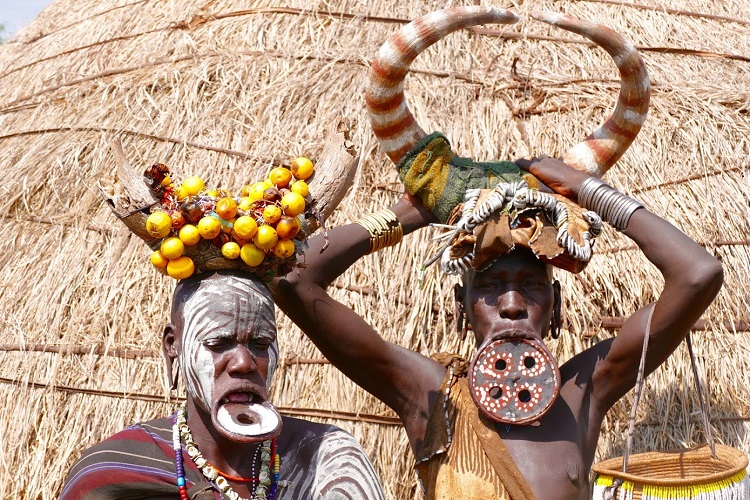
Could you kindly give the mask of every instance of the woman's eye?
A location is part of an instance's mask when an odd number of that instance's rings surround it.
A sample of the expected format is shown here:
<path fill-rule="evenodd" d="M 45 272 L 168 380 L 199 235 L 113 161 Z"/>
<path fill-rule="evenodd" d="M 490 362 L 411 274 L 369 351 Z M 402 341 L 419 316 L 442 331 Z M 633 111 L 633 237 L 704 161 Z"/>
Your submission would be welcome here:
<path fill-rule="evenodd" d="M 268 349 L 272 343 L 273 342 L 269 339 L 254 339 L 252 343 L 256 348 L 264 350 Z"/>
<path fill-rule="evenodd" d="M 228 339 L 215 338 L 213 339 L 209 339 L 203 342 L 203 345 L 209 349 L 214 350 L 218 350 L 230 347 L 232 343 L 232 341 Z"/>

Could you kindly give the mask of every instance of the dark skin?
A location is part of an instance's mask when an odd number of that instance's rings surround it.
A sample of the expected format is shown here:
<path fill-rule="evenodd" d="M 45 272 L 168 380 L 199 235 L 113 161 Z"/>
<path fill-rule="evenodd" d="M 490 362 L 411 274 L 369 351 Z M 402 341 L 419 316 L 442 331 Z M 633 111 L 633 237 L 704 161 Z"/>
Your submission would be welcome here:
<path fill-rule="evenodd" d="M 589 499 L 589 474 L 604 416 L 614 403 L 634 387 L 649 313 L 653 309 L 646 369 L 649 374 L 668 358 L 718 293 L 724 277 L 720 263 L 703 248 L 666 221 L 642 208 L 633 214 L 624 232 L 662 273 L 665 285 L 658 300 L 637 310 L 624 323 L 617 336 L 590 347 L 561 365 L 561 391 L 551 410 L 532 426 L 515 426 L 506 434 L 504 425 L 496 427 L 520 470 L 539 499 Z M 328 231 L 328 248 L 322 253 L 323 237 L 313 238 L 305 255 L 305 267 L 296 270 L 278 283 L 275 302 L 301 327 L 324 355 L 352 380 L 393 409 L 402 420 L 412 448 L 418 451 L 424 439 L 427 421 L 434 399 L 446 374 L 446 369 L 426 356 L 384 341 L 363 319 L 324 292 L 329 284 L 368 251 L 369 233 L 356 223 Z M 486 336 L 515 330 L 542 341 L 548 333 L 556 300 L 550 270 L 528 252 L 514 251 L 498 259 L 489 270 L 464 276 L 463 307 L 472 325 L 478 346 Z M 555 192 L 576 201 L 581 184 L 589 176 L 555 159 L 518 160 L 519 167 L 533 174 Z M 432 222 L 432 216 L 416 199 L 406 196 L 391 208 L 403 225 L 405 235 Z"/>

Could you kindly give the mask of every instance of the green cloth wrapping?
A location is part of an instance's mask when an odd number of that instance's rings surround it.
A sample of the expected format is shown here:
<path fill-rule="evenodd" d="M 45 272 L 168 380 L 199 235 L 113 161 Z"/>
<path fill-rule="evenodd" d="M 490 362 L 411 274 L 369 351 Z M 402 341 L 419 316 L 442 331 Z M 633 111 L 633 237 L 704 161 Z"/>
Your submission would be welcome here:
<path fill-rule="evenodd" d="M 400 178 L 406 189 L 410 194 L 419 198 L 430 211 L 443 223 L 447 221 L 454 208 L 463 202 L 467 189 L 490 189 L 501 182 L 512 183 L 524 180 L 532 187 L 538 187 L 538 183 L 534 177 L 520 170 L 516 164 L 510 161 L 476 162 L 470 158 L 460 157 L 453 152 L 447 138 L 441 132 L 434 132 L 420 140 L 402 159 L 397 166 Z"/>

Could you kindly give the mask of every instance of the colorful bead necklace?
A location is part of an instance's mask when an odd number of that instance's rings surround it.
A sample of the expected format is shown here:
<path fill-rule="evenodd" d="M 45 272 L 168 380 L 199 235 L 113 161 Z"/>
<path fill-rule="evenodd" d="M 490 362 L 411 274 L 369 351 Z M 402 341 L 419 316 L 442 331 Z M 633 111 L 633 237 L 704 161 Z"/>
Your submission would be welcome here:
<path fill-rule="evenodd" d="M 244 482 L 258 482 L 251 500 L 273 500 L 275 496 L 279 482 L 280 474 L 280 458 L 277 453 L 276 438 L 265 441 L 259 446 L 261 457 L 261 468 L 258 478 L 244 479 L 226 475 L 222 473 L 205 459 L 199 451 L 186 422 L 185 409 L 184 404 L 175 412 L 173 428 L 173 446 L 175 453 L 175 459 L 177 483 L 181 500 L 188 500 L 182 452 L 182 443 L 186 444 L 185 449 L 195 464 L 205 477 L 215 485 L 223 495 L 231 500 L 246 500 L 233 490 L 226 479 Z M 271 472 L 271 464 L 273 464 L 273 472 Z M 253 462 L 253 467 L 257 450 Z"/>

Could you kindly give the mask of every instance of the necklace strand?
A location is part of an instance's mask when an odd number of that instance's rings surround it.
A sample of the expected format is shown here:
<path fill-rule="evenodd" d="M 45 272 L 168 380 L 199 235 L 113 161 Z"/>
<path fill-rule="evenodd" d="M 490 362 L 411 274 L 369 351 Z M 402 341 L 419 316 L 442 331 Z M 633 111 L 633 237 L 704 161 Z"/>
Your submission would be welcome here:
<path fill-rule="evenodd" d="M 222 474 L 203 457 L 194 441 L 186 421 L 184 404 L 175 412 L 173 428 L 173 447 L 175 451 L 175 459 L 177 483 L 181 500 L 188 500 L 182 452 L 182 443 L 184 443 L 186 451 L 203 475 L 215 485 L 223 495 L 231 500 L 273 500 L 279 483 L 280 458 L 277 453 L 276 438 L 264 441 L 257 449 L 253 459 L 252 472 L 254 477 L 255 460 L 259 449 L 261 457 L 261 469 L 257 480 L 258 484 L 253 493 L 251 499 L 245 499 L 233 490 L 227 481 L 227 477 L 234 480 L 235 478 Z M 254 478 L 242 481 L 253 482 Z"/>

